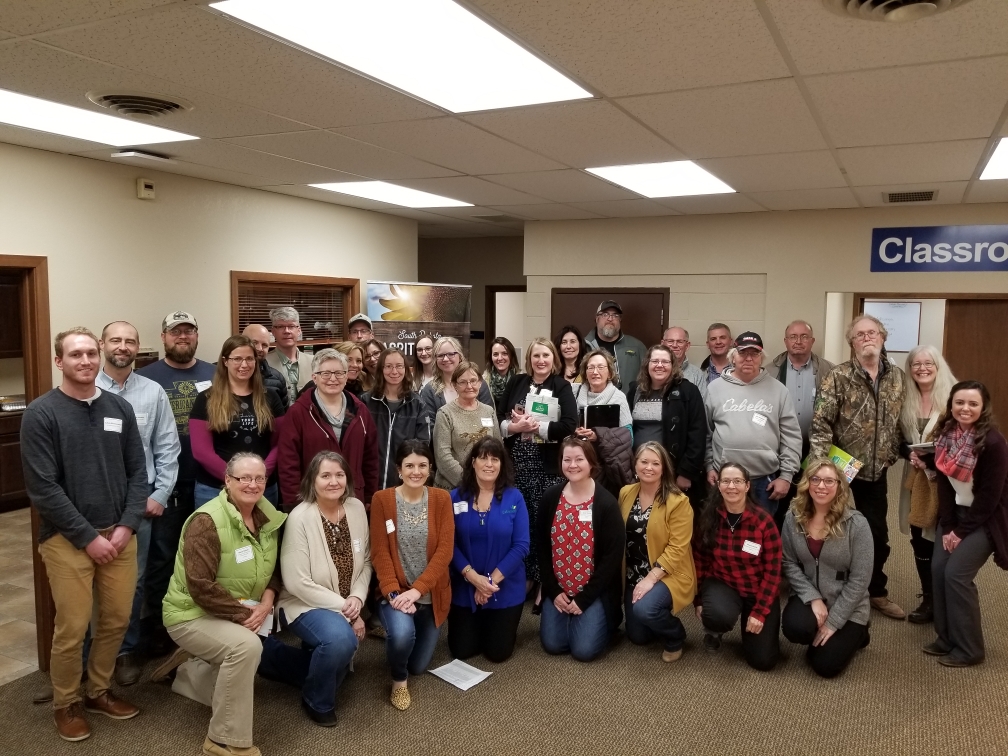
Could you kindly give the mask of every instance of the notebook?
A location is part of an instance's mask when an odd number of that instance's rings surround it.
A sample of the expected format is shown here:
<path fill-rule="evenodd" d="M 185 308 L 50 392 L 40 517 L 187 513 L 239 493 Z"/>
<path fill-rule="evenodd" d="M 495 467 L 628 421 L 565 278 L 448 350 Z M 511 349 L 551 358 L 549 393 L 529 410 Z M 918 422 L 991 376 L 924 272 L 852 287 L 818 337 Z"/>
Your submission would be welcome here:
<path fill-rule="evenodd" d="M 620 406 L 617 404 L 608 404 L 604 405 L 595 405 L 583 407 L 580 412 L 582 423 L 582 427 L 589 428 L 600 427 L 615 428 L 620 426 Z"/>

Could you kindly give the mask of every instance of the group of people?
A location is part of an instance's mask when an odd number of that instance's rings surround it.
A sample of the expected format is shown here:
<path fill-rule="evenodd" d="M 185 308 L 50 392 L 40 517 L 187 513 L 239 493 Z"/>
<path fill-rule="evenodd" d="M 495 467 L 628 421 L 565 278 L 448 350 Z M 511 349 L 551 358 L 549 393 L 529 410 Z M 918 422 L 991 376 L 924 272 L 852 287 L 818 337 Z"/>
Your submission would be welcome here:
<path fill-rule="evenodd" d="M 650 349 L 622 331 L 620 304 L 606 300 L 586 338 L 574 325 L 528 344 L 522 365 L 507 338 L 492 340 L 482 373 L 453 337 L 419 340 L 415 358 L 375 341 L 367 315 L 351 317 L 348 342 L 310 354 L 299 349 L 299 313 L 288 306 L 272 311 L 270 328 L 254 324 L 226 340 L 215 365 L 197 360 L 198 322 L 184 310 L 170 313 L 161 324 L 165 359 L 135 372 L 140 334 L 126 321 L 110 322 L 98 337 L 85 327 L 63 331 L 54 340 L 61 385 L 30 403 L 22 422 L 23 467 L 29 495 L 40 516 L 40 547 L 56 608 L 50 671 L 56 729 L 66 741 L 90 736 L 86 711 L 126 720 L 140 711 L 110 689 L 138 682 L 143 654 L 163 658 L 151 675 L 213 709 L 203 753 L 252 755 L 252 693 L 255 674 L 296 686 L 306 715 L 322 727 L 336 724 L 336 695 L 366 634 L 384 638 L 391 678 L 390 703 L 402 711 L 411 705 L 408 677 L 426 671 L 445 622 L 451 656 L 503 662 L 512 655 L 525 604 L 538 616 L 543 650 L 588 662 L 606 651 L 622 623 L 632 644 L 660 643 L 664 663 L 680 659 L 687 636 L 679 614 L 691 603 L 704 628 L 703 647 L 714 654 L 737 624 L 747 664 L 768 671 L 780 658 L 779 635 L 806 646 L 808 663 L 822 677 L 838 675 L 868 642 L 871 611 L 902 620 L 907 614 L 887 597 L 887 469 L 906 458 L 899 524 L 910 536 L 923 594 L 911 622 L 934 622 L 936 639 L 923 650 L 950 668 L 973 665 L 985 659 L 975 575 L 989 557 L 1008 570 L 1008 444 L 994 425 L 989 393 L 978 381 L 956 381 L 937 348 L 920 345 L 908 357 L 906 374 L 884 356 L 885 326 L 870 315 L 857 316 L 846 331 L 853 358 L 835 367 L 813 353 L 812 326 L 797 320 L 785 329 L 785 350 L 766 366 L 762 337 L 715 322 L 707 331 L 708 358 L 693 366 L 688 331 L 674 326 Z M 274 630 L 298 636 L 300 649 L 277 640 Z M 837 464 L 839 450 L 858 464 Z"/>

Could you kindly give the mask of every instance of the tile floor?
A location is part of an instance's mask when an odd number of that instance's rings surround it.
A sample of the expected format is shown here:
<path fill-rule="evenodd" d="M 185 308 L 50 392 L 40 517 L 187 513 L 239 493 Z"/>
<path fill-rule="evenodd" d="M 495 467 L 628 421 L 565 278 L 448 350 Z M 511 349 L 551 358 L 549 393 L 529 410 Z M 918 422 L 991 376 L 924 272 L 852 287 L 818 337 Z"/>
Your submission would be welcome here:
<path fill-rule="evenodd" d="M 31 542 L 30 510 L 26 509 L 0 514 L 0 685 L 38 670 Z"/>

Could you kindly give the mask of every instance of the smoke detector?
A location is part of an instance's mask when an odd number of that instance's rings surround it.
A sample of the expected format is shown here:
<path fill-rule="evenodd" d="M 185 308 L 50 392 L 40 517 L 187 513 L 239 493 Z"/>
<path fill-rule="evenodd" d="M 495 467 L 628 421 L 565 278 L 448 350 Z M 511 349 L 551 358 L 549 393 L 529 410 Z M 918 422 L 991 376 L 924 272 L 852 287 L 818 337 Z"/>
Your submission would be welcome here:
<path fill-rule="evenodd" d="M 191 111 L 194 105 L 186 100 L 176 97 L 169 98 L 152 94 L 136 92 L 89 92 L 86 97 L 95 104 L 136 120 L 151 121 L 182 111 Z"/>
<path fill-rule="evenodd" d="M 854 18 L 874 21 L 901 22 L 917 20 L 964 5 L 971 0 L 822 0 L 823 4 L 834 13 Z"/>

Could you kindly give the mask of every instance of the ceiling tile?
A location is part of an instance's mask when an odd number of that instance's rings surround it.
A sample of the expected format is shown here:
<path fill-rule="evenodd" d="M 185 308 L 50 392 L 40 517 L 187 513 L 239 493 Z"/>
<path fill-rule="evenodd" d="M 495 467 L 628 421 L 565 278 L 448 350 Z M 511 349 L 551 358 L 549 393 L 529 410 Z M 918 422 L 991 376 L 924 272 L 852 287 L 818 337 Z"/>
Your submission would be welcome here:
<path fill-rule="evenodd" d="M 699 164 L 736 190 L 742 192 L 775 191 L 846 186 L 845 182 L 829 150 L 699 160 Z"/>
<path fill-rule="evenodd" d="M 447 117 L 340 128 L 337 132 L 381 147 L 409 154 L 469 174 L 483 174 L 558 169 L 564 166 L 457 119 Z"/>
<path fill-rule="evenodd" d="M 811 77 L 805 81 L 836 147 L 843 147 L 955 140 L 990 136 L 1008 98 L 1008 57 L 992 58 L 862 72 Z"/>
<path fill-rule="evenodd" d="M 571 203 L 573 206 L 604 217 L 622 218 L 664 216 L 679 214 L 675 211 L 649 199 L 635 199 L 601 202 L 583 202 Z"/>
<path fill-rule="evenodd" d="M 194 5 L 176 6 L 159 13 L 117 20 L 79 30 L 56 33 L 46 38 L 48 44 L 218 95 L 318 127 L 333 127 L 435 116 L 442 112 L 407 96 L 269 38 Z"/>
<path fill-rule="evenodd" d="M 793 79 L 789 78 L 622 99 L 618 103 L 673 143 L 691 159 L 821 149 L 827 147 Z"/>
<path fill-rule="evenodd" d="M 137 13 L 159 6 L 172 4 L 178 0 L 116 0 L 112 3 L 108 0 L 13 0 L 3 4 L 3 27 L 18 36 L 39 33 L 49 30 Z"/>
<path fill-rule="evenodd" d="M 495 209 L 510 215 L 531 220 L 563 220 L 599 218 L 599 215 L 580 208 L 556 203 L 552 204 L 505 206 L 495 206 Z"/>
<path fill-rule="evenodd" d="M 707 214 L 753 212 L 758 212 L 766 209 L 741 194 L 722 194 L 699 196 L 670 198 L 659 200 L 660 203 L 677 211 L 684 214 Z"/>
<path fill-rule="evenodd" d="M 473 0 L 469 2 L 560 66 L 611 97 L 783 77 L 789 73 L 754 4 L 737 0 L 677 0 L 673 2 L 627 2 L 623 0 L 540 0 L 534 3 L 509 0 Z"/>
<path fill-rule="evenodd" d="M 854 187 L 854 192 L 865 207 L 891 206 L 883 201 L 883 195 L 892 192 L 937 190 L 938 194 L 934 201 L 925 203 L 904 203 L 908 205 L 951 204 L 959 204 L 962 200 L 963 195 L 968 182 L 963 180 L 956 182 L 932 182 L 924 184 L 894 184 L 875 186 Z"/>
<path fill-rule="evenodd" d="M 478 114 L 464 117 L 469 121 L 518 144 L 577 168 L 682 159 L 683 155 L 608 102 L 597 100 L 589 102 L 554 104 Z"/>
<path fill-rule="evenodd" d="M 302 124 L 209 94 L 202 90 L 172 83 L 163 79 L 90 60 L 34 42 L 21 42 L 0 47 L 0 86 L 17 92 L 103 113 L 108 111 L 90 102 L 85 95 L 90 91 L 109 92 L 141 92 L 170 98 L 179 97 L 190 101 L 194 106 L 192 111 L 181 111 L 159 119 L 157 125 L 205 138 L 284 132 L 303 128 Z"/>
<path fill-rule="evenodd" d="M 968 203 L 1008 203 L 1008 180 L 990 180 L 986 181 L 977 181 L 972 184 L 969 193 L 964 201 Z"/>
<path fill-rule="evenodd" d="M 838 150 L 840 160 L 854 186 L 877 185 L 902 182 L 909 183 L 940 182 L 967 180 L 971 177 L 986 145 L 986 139 L 887 146 L 850 148 Z"/>
<path fill-rule="evenodd" d="M 574 170 L 561 170 L 529 173 L 502 174 L 487 177 L 487 180 L 557 202 L 585 202 L 630 199 L 638 198 L 637 195 L 583 172 Z"/>
<path fill-rule="evenodd" d="M 939 15 L 924 21 L 900 24 L 863 22 L 837 16 L 825 10 L 820 1 L 798 0 L 765 0 L 800 71 L 807 74 L 915 64 L 938 60 L 952 60 L 1008 53 L 1008 37 L 1004 30 L 1005 13 L 1004 0 L 973 0 L 952 12 Z"/>
<path fill-rule="evenodd" d="M 331 168 L 367 178 L 387 180 L 455 175 L 454 171 L 438 167 L 401 154 L 385 150 L 326 131 L 302 131 L 285 134 L 238 138 L 225 141 L 244 147 Z"/>
<path fill-rule="evenodd" d="M 859 206 L 857 201 L 849 188 L 845 187 L 793 190 L 765 192 L 752 192 L 749 196 L 755 201 L 771 210 L 829 209 L 834 208 L 850 208 Z"/>
<path fill-rule="evenodd" d="M 254 188 L 264 187 L 273 183 L 273 178 L 244 172 L 179 161 L 164 163 L 155 163 L 141 159 L 111 159 L 107 150 L 99 153 L 80 154 L 80 156 L 100 159 L 106 162 L 129 165 L 137 169 L 137 177 L 147 177 L 156 172 L 164 172 L 223 183 Z"/>
<path fill-rule="evenodd" d="M 468 176 L 403 180 L 398 182 L 404 186 L 444 196 L 478 205 L 507 204 L 535 204 L 542 203 L 544 198 L 531 195 L 479 178 Z"/>

